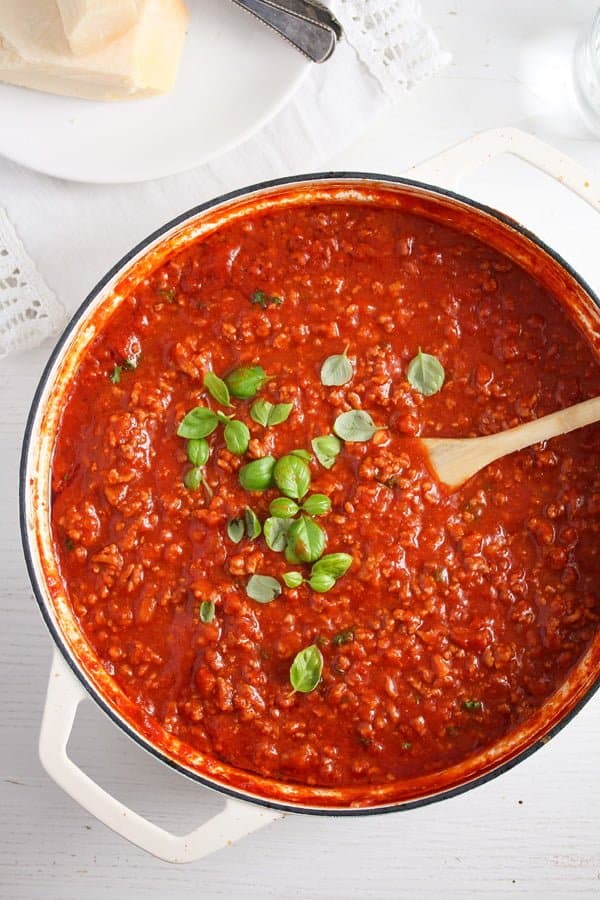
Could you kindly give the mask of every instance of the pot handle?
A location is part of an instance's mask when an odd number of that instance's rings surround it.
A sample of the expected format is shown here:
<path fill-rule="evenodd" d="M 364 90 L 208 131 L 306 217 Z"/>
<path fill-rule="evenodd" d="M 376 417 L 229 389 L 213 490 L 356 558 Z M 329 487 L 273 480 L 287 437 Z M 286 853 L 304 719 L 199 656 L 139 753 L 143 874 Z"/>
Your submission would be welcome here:
<path fill-rule="evenodd" d="M 89 695 L 70 670 L 60 653 L 55 649 L 50 675 L 39 741 L 39 754 L 44 769 L 59 786 L 91 814 L 117 833 L 142 849 L 167 862 L 180 863 L 198 860 L 234 842 L 283 816 L 280 812 L 227 798 L 225 808 L 211 819 L 187 835 L 177 836 L 155 825 L 130 809 L 102 788 L 80 769 L 67 755 L 67 746 L 79 704 Z"/>
<path fill-rule="evenodd" d="M 507 153 L 517 156 L 563 184 L 600 212 L 600 181 L 573 160 L 531 135 L 518 129 L 507 127 L 483 131 L 408 170 L 407 176 L 416 180 L 454 188 L 465 175 L 498 156 Z"/>

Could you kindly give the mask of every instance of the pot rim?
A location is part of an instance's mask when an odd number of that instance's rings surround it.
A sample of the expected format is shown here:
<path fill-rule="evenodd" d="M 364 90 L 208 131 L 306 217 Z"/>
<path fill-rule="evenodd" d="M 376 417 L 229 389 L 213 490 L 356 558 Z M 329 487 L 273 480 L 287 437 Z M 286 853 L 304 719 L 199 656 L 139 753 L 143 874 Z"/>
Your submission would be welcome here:
<path fill-rule="evenodd" d="M 509 759 L 482 773 L 469 778 L 464 782 L 414 799 L 390 801 L 380 806 L 319 806 L 305 805 L 292 799 L 279 801 L 224 784 L 182 764 L 168 755 L 148 738 L 139 733 L 108 701 L 94 683 L 69 647 L 60 627 L 53 619 L 34 564 L 34 553 L 27 520 L 27 501 L 29 490 L 27 474 L 35 421 L 46 389 L 64 347 L 91 305 L 108 284 L 145 250 L 174 229 L 212 209 L 244 197 L 278 188 L 333 182 L 345 182 L 349 184 L 402 186 L 422 190 L 432 195 L 456 201 L 478 213 L 483 213 L 511 229 L 550 257 L 600 309 L 600 298 L 592 288 L 562 256 L 527 228 L 506 214 L 461 193 L 407 177 L 357 171 L 331 171 L 288 176 L 260 182 L 225 193 L 188 209 L 156 229 L 121 257 L 98 281 L 75 311 L 59 337 L 41 374 L 32 400 L 23 438 L 19 469 L 19 521 L 22 546 L 31 586 L 42 617 L 55 644 L 72 672 L 91 698 L 110 719 L 140 747 L 173 770 L 208 788 L 229 797 L 283 812 L 336 817 L 374 815 L 412 809 L 457 796 L 473 788 L 486 783 L 508 771 L 527 758 L 561 731 L 588 702 L 600 688 L 600 671 L 581 697 L 541 736 L 519 750 Z"/>

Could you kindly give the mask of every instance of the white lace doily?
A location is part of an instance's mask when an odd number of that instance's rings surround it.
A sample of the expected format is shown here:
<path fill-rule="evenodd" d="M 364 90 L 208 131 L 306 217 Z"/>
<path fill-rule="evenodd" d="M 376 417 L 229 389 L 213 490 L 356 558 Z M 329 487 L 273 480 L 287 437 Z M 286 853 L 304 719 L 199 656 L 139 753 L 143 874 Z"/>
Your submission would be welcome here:
<path fill-rule="evenodd" d="M 353 48 L 364 65 L 377 80 L 389 99 L 393 100 L 404 90 L 432 74 L 450 61 L 450 54 L 442 51 L 433 30 L 423 21 L 420 3 L 416 0 L 334 0 L 333 7 L 343 26 L 346 39 Z"/>
<path fill-rule="evenodd" d="M 45 283 L 15 232 L 4 211 L 0 207 L 0 359 L 11 352 L 32 348 L 54 332 L 65 322 L 65 310 Z"/>

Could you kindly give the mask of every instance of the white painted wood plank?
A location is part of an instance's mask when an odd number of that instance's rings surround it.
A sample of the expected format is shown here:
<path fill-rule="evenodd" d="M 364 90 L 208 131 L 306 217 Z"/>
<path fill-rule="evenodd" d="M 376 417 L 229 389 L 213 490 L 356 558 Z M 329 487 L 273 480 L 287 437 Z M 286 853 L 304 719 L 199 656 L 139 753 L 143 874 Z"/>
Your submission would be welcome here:
<path fill-rule="evenodd" d="M 305 898 L 309 900 L 454 900 L 509 897 L 551 900 L 600 897 L 600 804 L 597 799 L 600 765 L 600 697 L 595 698 L 558 737 L 533 757 L 499 779 L 455 799 L 409 812 L 350 820 L 290 816 L 209 859 L 186 867 L 171 867 L 126 844 L 86 814 L 48 779 L 38 763 L 36 744 L 52 647 L 33 600 L 21 555 L 16 510 L 18 456 L 26 412 L 49 349 L 49 344 L 32 353 L 0 363 L 0 704 L 2 727 L 0 748 L 0 897 L 4 900 L 128 900 L 206 898 Z M 474 131 L 503 124 L 520 125 L 549 140 L 581 162 L 600 170 L 600 144 L 581 130 L 559 96 L 547 93 L 526 68 L 528 49 L 562 34 L 567 36 L 590 9 L 589 0 L 550 4 L 545 0 L 427 0 L 426 15 L 455 53 L 455 63 L 443 76 L 423 86 L 373 126 L 361 141 L 329 164 L 333 167 L 397 172 Z M 111 263 L 153 228 L 204 197 L 200 175 L 194 172 L 148 185 L 101 187 L 66 184 L 29 173 L 0 160 L 0 198 L 48 280 L 72 310 Z M 219 798 L 166 769 L 134 746 L 89 703 L 77 723 L 70 751 L 92 776 L 137 810 L 181 834 L 219 807 Z M 468 187 L 479 197 L 525 219 L 574 261 L 599 288 L 598 221 L 577 210 L 559 191 L 501 161 L 470 180 Z"/>

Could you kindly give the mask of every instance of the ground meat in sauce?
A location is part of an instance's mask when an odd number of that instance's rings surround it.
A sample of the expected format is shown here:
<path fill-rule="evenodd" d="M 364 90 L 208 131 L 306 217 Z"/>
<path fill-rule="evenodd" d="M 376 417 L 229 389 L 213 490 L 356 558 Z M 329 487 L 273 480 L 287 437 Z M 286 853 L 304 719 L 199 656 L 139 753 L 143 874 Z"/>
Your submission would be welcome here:
<path fill-rule="evenodd" d="M 521 269 L 472 237 L 397 210 L 339 204 L 310 206 L 256 215 L 229 225 L 175 256 L 133 291 L 94 342 L 78 373 L 63 416 L 54 459 L 53 530 L 62 573 L 76 617 L 108 671 L 140 709 L 140 728 L 149 715 L 185 743 L 243 769 L 279 779 L 326 786 L 377 783 L 438 771 L 482 749 L 520 723 L 558 687 L 598 630 L 599 427 L 594 426 L 521 452 L 489 467 L 450 496 L 428 476 L 414 436 L 490 434 L 600 393 L 600 369 L 591 350 L 554 299 Z M 244 591 L 250 573 L 279 575 L 293 567 L 261 541 L 233 544 L 226 537 L 226 523 L 249 502 L 262 520 L 276 491 L 247 495 L 236 474 L 247 458 L 310 447 L 310 438 L 330 431 L 336 415 L 351 408 L 363 408 L 388 429 L 366 443 L 347 444 L 330 471 L 312 461 L 312 488 L 331 497 L 333 510 L 324 520 L 329 548 L 353 554 L 354 566 L 327 595 L 291 588 L 267 606 L 253 602 Z M 225 450 L 221 429 L 208 439 L 213 450 L 205 472 L 215 496 L 183 487 L 187 450 L 175 431 L 186 411 L 209 402 L 201 381 L 208 368 L 222 376 L 237 365 L 255 363 L 274 376 L 260 394 L 273 402 L 295 403 L 287 423 L 266 430 L 249 419 L 249 403 L 236 401 L 236 413 L 251 429 L 250 453 L 242 460 Z M 420 346 L 443 362 L 448 379 L 440 394 L 420 396 L 406 382 L 406 367 Z M 295 653 L 316 642 L 325 658 L 321 685 L 311 694 L 291 694 L 288 674 Z M 318 380 L 322 360 L 346 346 L 356 374 L 347 386 L 327 389 Z M 202 624 L 197 611 L 202 600 L 215 601 L 215 621 Z M 263 307 L 249 300 L 257 288 L 284 301 Z M 116 384 L 108 376 L 133 352 L 137 368 L 124 367 Z"/>

